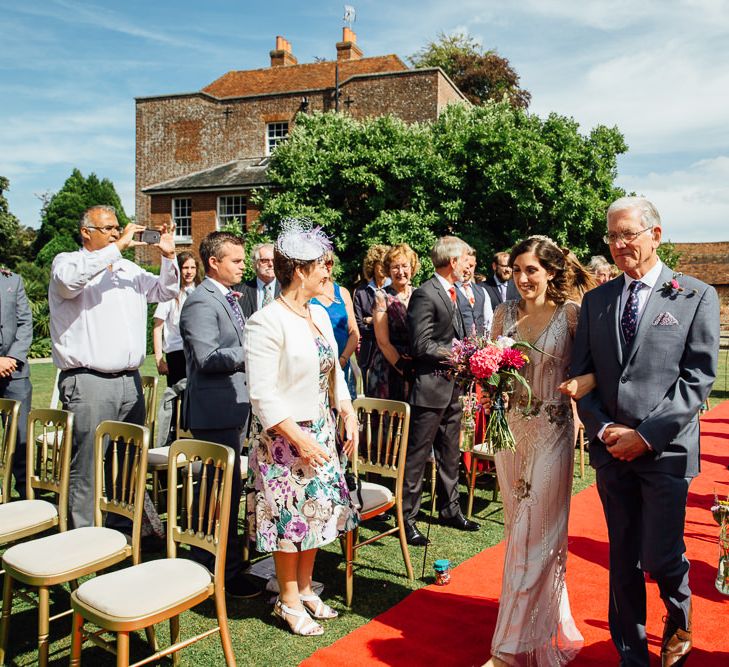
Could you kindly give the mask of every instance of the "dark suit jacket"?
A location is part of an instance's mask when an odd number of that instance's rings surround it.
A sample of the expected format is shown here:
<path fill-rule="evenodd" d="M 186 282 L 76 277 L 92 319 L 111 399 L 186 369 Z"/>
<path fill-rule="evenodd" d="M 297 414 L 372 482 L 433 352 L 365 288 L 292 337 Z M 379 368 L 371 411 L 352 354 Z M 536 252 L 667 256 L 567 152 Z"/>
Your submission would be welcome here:
<path fill-rule="evenodd" d="M 374 306 L 375 298 L 375 292 L 367 286 L 369 284 L 364 284 L 356 289 L 353 296 L 353 306 L 356 322 L 360 332 L 360 342 L 357 354 L 357 362 L 362 370 L 370 366 L 373 354 L 377 346 L 376 340 L 372 323 L 365 324 L 363 320 L 367 317 L 371 317 Z M 385 291 L 389 291 L 389 287 L 385 287 Z"/>
<path fill-rule="evenodd" d="M 494 276 L 492 275 L 485 281 L 479 284 L 486 290 L 490 298 L 493 310 L 495 311 L 498 305 L 503 302 L 498 288 Z M 506 299 L 507 301 L 520 299 L 520 296 L 514 282 L 510 279 L 507 283 L 507 290 Z"/>
<path fill-rule="evenodd" d="M 636 334 L 630 346 L 626 347 L 620 329 L 621 310 L 620 298 L 624 285 L 623 275 L 588 292 L 584 298 L 572 353 L 571 375 L 595 372 L 597 379 L 597 388 L 578 402 L 578 410 L 590 442 L 591 464 L 598 468 L 614 460 L 597 436 L 602 427 L 612 421 L 637 430 L 655 450 L 625 465 L 645 471 L 655 470 L 683 477 L 694 477 L 699 471 L 699 435 L 698 412 L 710 391 L 716 375 L 719 343 L 719 305 L 716 290 L 695 278 L 683 276 L 677 278 L 683 290 L 679 294 L 662 286 L 673 278 L 673 271 L 665 266 L 645 305 Z"/>
<path fill-rule="evenodd" d="M 257 309 L 257 278 L 251 279 L 232 288 L 240 292 L 239 303 L 244 316 L 247 320 Z M 279 296 L 281 290 L 280 283 L 276 279 L 274 287 L 274 298 Z"/>
<path fill-rule="evenodd" d="M 206 278 L 185 301 L 180 315 L 180 330 L 183 340 L 187 371 L 187 386 L 185 392 L 184 407 L 186 426 L 192 429 L 230 429 L 245 426 L 250 408 L 249 398 L 244 369 L 243 334 L 225 297 L 214 283 Z"/>
<path fill-rule="evenodd" d="M 465 326 L 459 309 L 454 307 L 449 295 L 443 288 L 436 277 L 432 277 L 412 293 L 408 309 L 408 326 L 415 377 L 409 401 L 416 406 L 440 409 L 445 407 L 450 403 L 453 393 L 454 381 L 443 373 L 449 368 L 443 362 L 448 358 L 454 338 L 462 339 L 465 332 Z"/>
<path fill-rule="evenodd" d="M 33 338 L 33 328 L 31 311 L 26 295 L 22 278 L 18 274 L 12 273 L 6 275 L 0 271 L 0 356 L 11 357 L 17 360 L 17 370 L 11 375 L 12 379 L 24 378 L 29 377 L 29 367 L 27 361 L 27 354 Z"/>

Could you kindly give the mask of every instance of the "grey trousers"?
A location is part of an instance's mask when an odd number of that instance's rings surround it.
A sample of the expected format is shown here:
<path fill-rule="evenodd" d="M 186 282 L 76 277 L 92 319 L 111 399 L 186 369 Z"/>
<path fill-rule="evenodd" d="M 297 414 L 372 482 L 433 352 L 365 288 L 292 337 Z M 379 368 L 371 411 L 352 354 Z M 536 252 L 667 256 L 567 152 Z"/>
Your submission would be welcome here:
<path fill-rule="evenodd" d="M 13 459 L 12 472 L 15 479 L 15 487 L 20 499 L 26 499 L 26 461 L 27 421 L 32 399 L 32 386 L 29 378 L 1 378 L 0 383 L 0 398 L 20 401 L 15 452 Z"/>
<path fill-rule="evenodd" d="M 94 508 L 93 498 L 94 482 L 94 444 L 95 430 L 101 421 L 114 420 L 143 425 L 145 418 L 145 408 L 140 375 L 137 371 L 115 377 L 110 377 L 79 370 L 61 371 L 59 378 L 59 395 L 63 407 L 74 414 L 73 446 L 71 463 L 69 497 L 69 517 L 73 528 L 93 526 Z"/>

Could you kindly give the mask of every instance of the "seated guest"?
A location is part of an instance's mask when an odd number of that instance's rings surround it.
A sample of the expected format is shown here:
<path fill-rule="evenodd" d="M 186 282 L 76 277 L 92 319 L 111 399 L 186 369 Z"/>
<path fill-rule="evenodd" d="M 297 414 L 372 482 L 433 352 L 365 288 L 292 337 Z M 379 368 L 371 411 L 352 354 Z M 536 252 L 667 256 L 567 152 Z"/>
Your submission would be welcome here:
<path fill-rule="evenodd" d="M 370 397 L 406 401 L 408 396 L 411 379 L 412 364 L 407 321 L 407 309 L 413 289 L 411 282 L 412 278 L 419 268 L 419 261 L 417 255 L 408 244 L 404 243 L 390 248 L 383 258 L 384 270 L 391 280 L 390 286 L 385 290 L 379 290 L 375 296 L 375 305 L 373 315 L 375 336 L 377 344 L 372 355 L 370 368 L 367 378 L 366 395 Z"/>
<path fill-rule="evenodd" d="M 319 304 L 325 308 L 330 319 L 338 347 L 338 363 L 342 366 L 350 393 L 352 397 L 356 397 L 356 390 L 353 375 L 351 371 L 350 358 L 357 348 L 360 339 L 360 335 L 355 318 L 352 299 L 348 290 L 334 281 L 333 274 L 336 258 L 333 252 L 328 252 L 325 256 L 324 262 L 328 272 L 329 278 L 325 284 L 321 295 L 312 299 L 312 303 Z"/>
<path fill-rule="evenodd" d="M 477 262 L 475 249 L 470 248 L 467 257 L 463 272 L 463 280 L 457 284 L 460 291 L 467 301 L 467 306 L 459 298 L 459 304 L 461 308 L 465 323 L 472 319 L 475 334 L 479 336 L 489 335 L 493 314 L 491 300 L 484 287 L 476 283 L 475 272 Z M 471 335 L 472 331 L 467 331 L 467 335 Z"/>
<path fill-rule="evenodd" d="M 275 277 L 273 269 L 273 243 L 261 243 L 253 246 L 251 253 L 251 257 L 256 275 L 253 279 L 235 286 L 234 289 L 240 293 L 239 304 L 245 318 L 249 318 L 253 313 L 267 305 L 280 293 L 280 286 Z"/>
<path fill-rule="evenodd" d="M 370 247 L 367 252 L 363 264 L 363 272 L 366 284 L 356 289 L 353 296 L 355 318 L 361 337 L 359 350 L 357 354 L 357 361 L 365 380 L 376 345 L 373 324 L 373 311 L 376 292 L 385 288 L 389 285 L 390 279 L 384 271 L 383 260 L 389 246 L 377 244 Z"/>
<path fill-rule="evenodd" d="M 601 255 L 592 256 L 586 268 L 594 277 L 598 286 L 609 281 L 612 277 L 612 267 L 605 257 Z"/>
<path fill-rule="evenodd" d="M 357 526 L 358 514 L 352 506 L 336 444 L 336 424 L 333 408 L 338 411 L 344 426 L 343 454 L 350 456 L 357 450 L 358 426 L 341 367 L 337 362 L 337 342 L 325 309 L 309 302 L 322 294 L 329 275 L 323 259 L 332 246 L 326 236 L 306 221 L 286 220 L 274 250 L 274 270 L 283 290 L 273 304 L 255 313 L 246 323 L 244 348 L 252 411 L 260 425 L 258 442 L 250 446 L 248 512 L 258 551 L 272 552 L 280 592 L 273 611 L 297 635 L 321 635 L 325 630 L 317 621 L 335 618 L 338 614 L 313 592 L 311 582 L 317 549 Z"/>

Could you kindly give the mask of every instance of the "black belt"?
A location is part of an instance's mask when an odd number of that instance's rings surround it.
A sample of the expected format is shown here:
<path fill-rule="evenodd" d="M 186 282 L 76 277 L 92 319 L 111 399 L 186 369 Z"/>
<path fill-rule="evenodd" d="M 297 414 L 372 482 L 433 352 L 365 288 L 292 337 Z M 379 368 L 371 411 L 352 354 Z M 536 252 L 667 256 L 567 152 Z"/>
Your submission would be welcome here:
<path fill-rule="evenodd" d="M 138 374 L 138 370 L 127 370 L 116 372 L 104 372 L 88 368 L 81 367 L 79 368 L 75 368 L 62 371 L 66 376 L 71 376 L 81 374 L 88 374 L 107 379 L 123 377 L 130 377 Z"/>

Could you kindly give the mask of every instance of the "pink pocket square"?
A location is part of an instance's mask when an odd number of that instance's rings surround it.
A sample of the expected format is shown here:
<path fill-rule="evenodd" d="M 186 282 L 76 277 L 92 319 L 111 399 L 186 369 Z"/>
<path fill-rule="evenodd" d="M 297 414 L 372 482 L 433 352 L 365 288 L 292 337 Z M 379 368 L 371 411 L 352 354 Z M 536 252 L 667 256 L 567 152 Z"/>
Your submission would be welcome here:
<path fill-rule="evenodd" d="M 652 326 L 674 326 L 679 324 L 679 321 L 669 312 L 663 312 L 656 317 L 652 323 Z"/>

